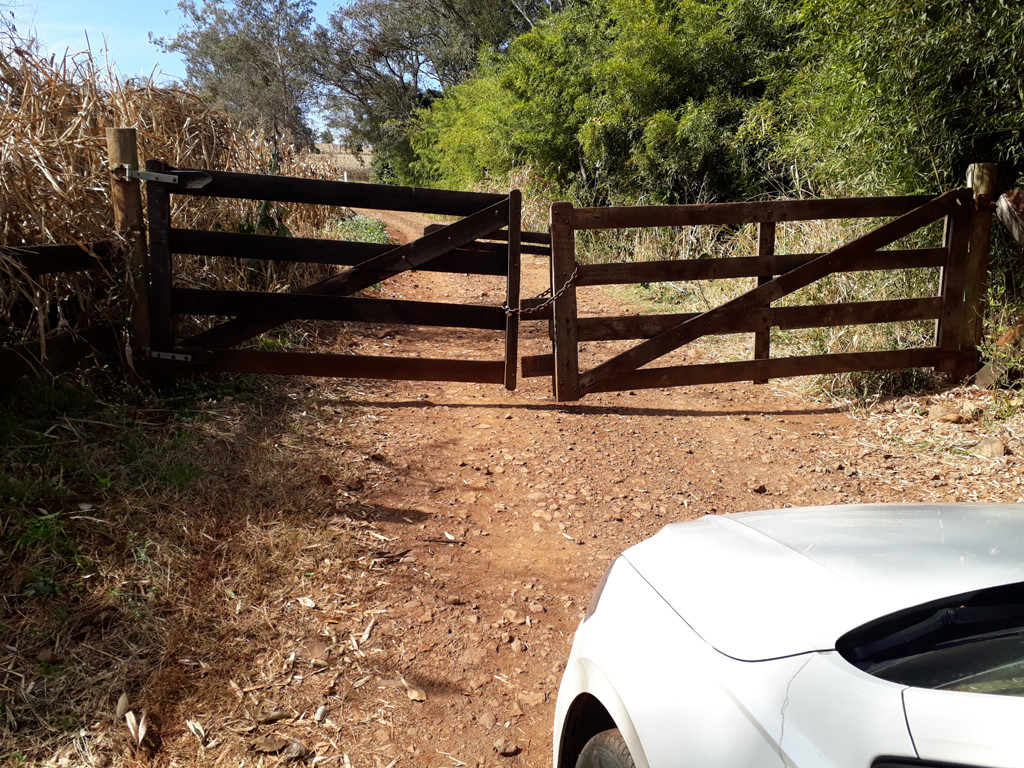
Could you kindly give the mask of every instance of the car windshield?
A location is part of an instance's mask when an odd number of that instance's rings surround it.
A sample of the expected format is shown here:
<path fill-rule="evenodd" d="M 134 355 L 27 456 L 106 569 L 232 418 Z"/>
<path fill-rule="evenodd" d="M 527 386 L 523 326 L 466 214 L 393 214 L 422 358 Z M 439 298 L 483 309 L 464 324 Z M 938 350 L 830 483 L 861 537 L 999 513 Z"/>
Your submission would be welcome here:
<path fill-rule="evenodd" d="M 897 683 L 926 688 L 1019 696 L 1024 696 L 1024 582 L 957 595 L 883 617 L 850 632 L 837 642 L 837 650 L 851 663 L 872 675 Z"/>

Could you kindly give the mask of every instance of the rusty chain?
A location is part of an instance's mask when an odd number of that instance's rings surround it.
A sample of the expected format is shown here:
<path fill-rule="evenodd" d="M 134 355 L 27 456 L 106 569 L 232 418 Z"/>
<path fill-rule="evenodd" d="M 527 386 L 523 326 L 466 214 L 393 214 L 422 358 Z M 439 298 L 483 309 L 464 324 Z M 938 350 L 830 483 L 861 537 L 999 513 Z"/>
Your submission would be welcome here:
<path fill-rule="evenodd" d="M 544 310 L 551 305 L 564 294 L 566 290 L 575 283 L 579 272 L 579 265 L 577 264 L 573 272 L 561 287 L 548 299 L 535 307 L 527 308 L 518 307 L 514 308 L 509 307 L 507 303 L 503 303 L 502 307 L 507 315 L 515 315 L 520 316 L 536 314 Z M 539 299 L 552 291 L 550 287 L 532 298 Z"/>

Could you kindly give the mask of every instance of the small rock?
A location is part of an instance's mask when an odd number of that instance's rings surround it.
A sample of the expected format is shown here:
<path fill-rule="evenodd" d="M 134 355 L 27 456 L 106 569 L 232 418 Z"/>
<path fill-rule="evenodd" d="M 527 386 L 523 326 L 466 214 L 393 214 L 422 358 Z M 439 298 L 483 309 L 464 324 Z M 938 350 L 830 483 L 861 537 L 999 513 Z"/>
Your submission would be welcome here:
<path fill-rule="evenodd" d="M 965 420 L 962 414 L 942 404 L 931 406 L 928 411 L 928 419 L 944 423 L 955 423 L 953 424 L 963 423 Z"/>
<path fill-rule="evenodd" d="M 489 683 L 491 679 L 489 675 L 482 674 L 473 678 L 468 681 L 468 686 L 471 691 L 476 691 L 482 688 Z"/>
<path fill-rule="evenodd" d="M 53 665 L 58 663 L 58 657 L 54 649 L 50 648 L 44 648 L 37 656 L 37 660 L 42 664 L 49 664 Z"/>
<path fill-rule="evenodd" d="M 494 749 L 497 754 L 504 757 L 512 757 L 519 754 L 521 752 L 521 748 L 515 743 L 506 739 L 498 739 L 494 744 Z"/>
<path fill-rule="evenodd" d="M 751 480 L 747 482 L 747 488 L 752 492 L 758 494 L 763 494 L 767 492 L 767 488 L 765 484 L 755 480 Z"/>
<path fill-rule="evenodd" d="M 252 745 L 252 749 L 257 752 L 270 754 L 279 752 L 289 745 L 289 740 L 280 737 L 267 735 L 255 741 Z"/>
<path fill-rule="evenodd" d="M 962 407 L 960 411 L 965 423 L 974 421 L 980 418 L 982 414 L 982 409 L 972 404 L 967 404 Z"/>
<path fill-rule="evenodd" d="M 544 703 L 545 699 L 545 695 L 541 692 L 533 693 L 529 693 L 523 692 L 518 695 L 518 701 L 523 706 L 538 706 Z"/>
<path fill-rule="evenodd" d="M 300 649 L 300 655 L 305 658 L 311 660 L 326 660 L 329 654 L 329 649 L 326 643 L 319 641 L 314 641 L 309 643 Z"/>
<path fill-rule="evenodd" d="M 380 743 L 384 743 L 388 741 L 390 737 L 389 732 L 383 728 L 379 728 L 374 731 L 372 735 L 375 742 Z"/>
<path fill-rule="evenodd" d="M 518 638 L 514 639 L 510 645 L 512 651 L 517 653 L 521 653 L 526 650 L 526 645 Z"/>
<path fill-rule="evenodd" d="M 478 723 L 483 727 L 489 731 L 496 723 L 496 719 L 494 715 L 490 713 L 486 713 L 478 718 Z"/>
<path fill-rule="evenodd" d="M 311 750 L 304 745 L 300 740 L 294 739 L 280 755 L 282 762 L 295 761 L 303 761 L 311 754 Z"/>
<path fill-rule="evenodd" d="M 982 439 L 975 448 L 975 453 L 988 458 L 995 458 L 1004 456 L 1006 452 L 1004 442 L 998 438 L 991 437 Z"/>

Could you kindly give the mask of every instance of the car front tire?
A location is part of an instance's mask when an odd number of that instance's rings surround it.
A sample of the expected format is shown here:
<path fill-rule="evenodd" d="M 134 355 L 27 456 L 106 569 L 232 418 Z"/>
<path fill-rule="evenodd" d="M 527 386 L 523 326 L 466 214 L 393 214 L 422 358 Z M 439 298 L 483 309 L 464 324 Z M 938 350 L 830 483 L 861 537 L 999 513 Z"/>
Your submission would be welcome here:
<path fill-rule="evenodd" d="M 618 729 L 610 729 L 597 734 L 588 741 L 581 752 L 574 768 L 635 768 L 634 762 L 623 738 Z"/>

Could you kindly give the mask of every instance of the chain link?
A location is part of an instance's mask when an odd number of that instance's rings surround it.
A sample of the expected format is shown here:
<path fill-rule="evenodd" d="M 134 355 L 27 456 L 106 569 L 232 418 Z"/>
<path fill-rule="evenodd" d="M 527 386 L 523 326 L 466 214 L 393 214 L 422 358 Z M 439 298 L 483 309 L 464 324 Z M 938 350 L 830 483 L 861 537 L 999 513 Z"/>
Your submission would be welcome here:
<path fill-rule="evenodd" d="M 573 272 L 561 287 L 548 299 L 542 303 L 534 307 L 528 308 L 510 308 L 507 303 L 501 305 L 507 315 L 516 315 L 520 317 L 539 313 L 546 309 L 561 297 L 575 282 L 578 276 L 579 270 L 579 265 L 577 264 Z M 549 287 L 533 298 L 538 299 L 551 292 L 551 288 Z"/>

